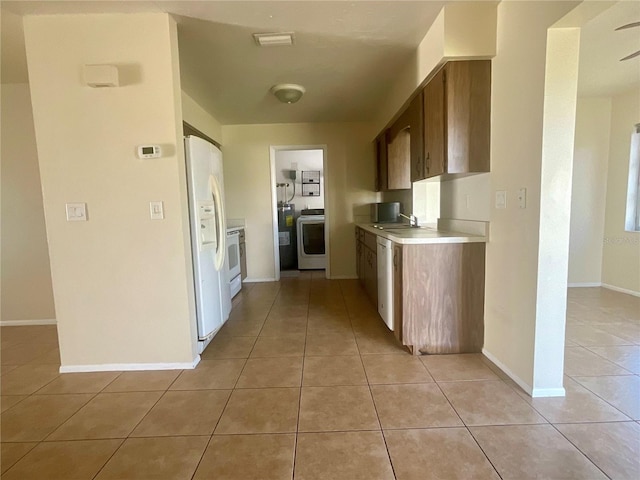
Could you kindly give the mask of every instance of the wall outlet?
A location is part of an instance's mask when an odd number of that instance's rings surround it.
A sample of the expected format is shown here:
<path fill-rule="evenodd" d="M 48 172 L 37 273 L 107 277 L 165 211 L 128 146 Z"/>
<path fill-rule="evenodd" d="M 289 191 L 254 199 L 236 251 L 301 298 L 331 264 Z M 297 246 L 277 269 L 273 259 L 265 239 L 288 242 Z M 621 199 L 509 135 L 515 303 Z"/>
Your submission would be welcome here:
<path fill-rule="evenodd" d="M 66 215 L 67 221 L 87 221 L 86 203 L 66 203 Z"/>
<path fill-rule="evenodd" d="M 504 191 L 496 191 L 495 196 L 495 208 L 498 209 L 506 209 L 507 207 L 507 191 L 502 190 Z"/>
<path fill-rule="evenodd" d="M 465 198 L 466 209 L 469 210 L 471 209 L 471 197 L 468 193 L 467 195 L 466 193 Z"/>
<path fill-rule="evenodd" d="M 526 207 L 526 188 L 520 188 L 518 191 L 518 198 L 519 208 L 521 209 L 525 209 Z"/>

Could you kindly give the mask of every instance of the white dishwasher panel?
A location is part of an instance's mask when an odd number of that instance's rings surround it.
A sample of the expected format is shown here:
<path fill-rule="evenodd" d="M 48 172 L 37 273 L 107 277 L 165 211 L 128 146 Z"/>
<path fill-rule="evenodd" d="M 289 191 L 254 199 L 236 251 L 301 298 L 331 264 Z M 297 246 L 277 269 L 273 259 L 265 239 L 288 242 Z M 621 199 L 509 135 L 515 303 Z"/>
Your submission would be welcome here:
<path fill-rule="evenodd" d="M 392 241 L 379 236 L 377 238 L 377 266 L 378 300 L 378 312 L 389 329 L 394 331 L 393 306 L 393 282 L 392 278 L 393 272 L 393 248 Z"/>

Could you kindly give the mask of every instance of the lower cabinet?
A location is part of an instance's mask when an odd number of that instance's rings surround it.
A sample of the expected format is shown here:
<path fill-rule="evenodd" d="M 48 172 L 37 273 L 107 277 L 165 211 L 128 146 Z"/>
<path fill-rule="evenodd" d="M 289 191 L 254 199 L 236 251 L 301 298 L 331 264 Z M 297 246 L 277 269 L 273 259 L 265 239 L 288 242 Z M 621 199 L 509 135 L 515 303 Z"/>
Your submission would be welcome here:
<path fill-rule="evenodd" d="M 408 347 L 414 355 L 425 354 L 474 353 L 481 352 L 484 340 L 485 243 L 432 244 L 406 245 L 393 243 L 393 268 L 392 272 L 394 333 L 399 342 Z M 377 311 L 377 261 L 376 236 L 357 227 L 356 232 L 357 270 L 360 282 Z"/>
<path fill-rule="evenodd" d="M 394 316 L 396 327 L 396 337 L 415 354 L 476 353 L 482 350 L 484 338 L 484 303 L 485 243 L 463 243 L 459 244 L 394 245 Z"/>
<path fill-rule="evenodd" d="M 377 261 L 376 236 L 356 227 L 356 265 L 357 275 L 361 284 L 372 302 L 377 307 L 378 288 L 377 283 Z"/>

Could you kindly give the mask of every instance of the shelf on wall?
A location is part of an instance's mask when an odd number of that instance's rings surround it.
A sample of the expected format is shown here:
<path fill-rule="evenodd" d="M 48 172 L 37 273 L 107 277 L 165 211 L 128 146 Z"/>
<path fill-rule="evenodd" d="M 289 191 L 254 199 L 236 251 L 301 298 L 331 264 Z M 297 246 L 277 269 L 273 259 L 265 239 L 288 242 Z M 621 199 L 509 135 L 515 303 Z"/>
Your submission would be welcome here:
<path fill-rule="evenodd" d="M 320 195 L 320 185 L 317 183 L 309 184 L 303 183 L 302 186 L 302 196 L 316 197 Z"/>
<path fill-rule="evenodd" d="M 302 171 L 302 184 L 319 184 L 320 182 L 320 171 Z"/>

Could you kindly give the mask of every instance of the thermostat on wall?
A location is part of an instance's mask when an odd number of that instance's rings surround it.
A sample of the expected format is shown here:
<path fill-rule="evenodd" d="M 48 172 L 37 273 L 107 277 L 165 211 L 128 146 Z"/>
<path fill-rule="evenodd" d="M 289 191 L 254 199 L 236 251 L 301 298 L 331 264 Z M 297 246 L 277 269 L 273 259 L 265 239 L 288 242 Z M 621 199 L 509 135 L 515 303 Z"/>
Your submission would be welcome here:
<path fill-rule="evenodd" d="M 142 145 L 137 147 L 137 154 L 140 159 L 144 159 L 157 158 L 161 157 L 162 153 L 161 147 L 158 145 Z"/>

